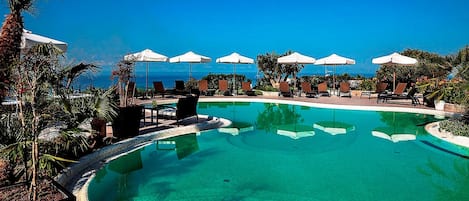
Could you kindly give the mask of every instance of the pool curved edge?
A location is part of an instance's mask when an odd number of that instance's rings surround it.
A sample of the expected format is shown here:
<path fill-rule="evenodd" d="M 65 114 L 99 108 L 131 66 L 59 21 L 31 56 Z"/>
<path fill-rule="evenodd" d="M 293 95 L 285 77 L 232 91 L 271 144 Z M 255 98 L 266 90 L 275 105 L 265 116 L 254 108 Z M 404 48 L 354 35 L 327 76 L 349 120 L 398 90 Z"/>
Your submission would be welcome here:
<path fill-rule="evenodd" d="M 434 122 L 429 124 L 428 123 L 425 127 L 425 130 L 430 134 L 435 137 L 439 139 L 447 142 L 453 144 L 464 147 L 469 148 L 469 137 L 461 136 L 454 136 L 451 134 L 444 132 L 440 132 L 439 129 L 439 122 Z"/>
<path fill-rule="evenodd" d="M 83 157 L 76 163 L 69 167 L 56 177 L 57 182 L 68 189 L 72 191 L 78 201 L 88 201 L 88 187 L 90 182 L 95 175 L 96 171 L 106 164 L 110 161 L 132 151 L 147 145 L 156 140 L 172 137 L 189 133 L 198 132 L 231 125 L 231 121 L 222 118 L 212 117 L 208 121 L 189 126 L 173 128 L 149 133 L 124 140 L 102 148 L 101 149 Z M 209 118 L 207 115 L 200 115 L 198 117 Z"/>

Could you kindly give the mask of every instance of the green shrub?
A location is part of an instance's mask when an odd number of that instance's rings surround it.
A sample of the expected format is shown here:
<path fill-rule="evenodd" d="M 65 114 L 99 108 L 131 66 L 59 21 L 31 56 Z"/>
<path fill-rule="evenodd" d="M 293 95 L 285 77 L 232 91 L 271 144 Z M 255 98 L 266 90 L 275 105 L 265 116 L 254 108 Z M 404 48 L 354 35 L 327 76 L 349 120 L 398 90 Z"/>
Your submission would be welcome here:
<path fill-rule="evenodd" d="M 453 119 L 449 120 L 445 120 L 440 122 L 439 124 L 441 129 L 452 133 L 453 135 L 460 136 L 464 136 L 469 137 L 469 125 L 465 124 L 464 122 L 457 119 Z"/>
<path fill-rule="evenodd" d="M 257 89 L 264 91 L 269 91 L 276 92 L 280 91 L 278 89 L 273 87 L 274 86 L 268 85 L 264 85 L 262 86 L 261 86 Z"/>
<path fill-rule="evenodd" d="M 359 86 L 360 91 L 361 90 L 368 91 L 374 91 L 376 90 L 376 86 L 375 81 L 374 81 L 371 79 L 365 79 L 364 81 L 363 79 Z"/>

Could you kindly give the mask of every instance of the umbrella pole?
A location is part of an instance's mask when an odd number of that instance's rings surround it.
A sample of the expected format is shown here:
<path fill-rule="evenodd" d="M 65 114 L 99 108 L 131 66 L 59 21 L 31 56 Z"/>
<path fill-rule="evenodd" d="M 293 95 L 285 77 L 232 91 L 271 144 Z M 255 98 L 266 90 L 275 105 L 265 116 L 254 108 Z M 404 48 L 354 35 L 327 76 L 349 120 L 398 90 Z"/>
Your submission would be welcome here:
<path fill-rule="evenodd" d="M 190 81 L 192 77 L 192 72 L 191 74 L 192 69 L 192 65 L 190 62 L 190 68 L 189 77 L 189 81 Z"/>
<path fill-rule="evenodd" d="M 395 90 L 395 86 L 396 74 L 394 70 L 393 75 L 393 94 Z"/>
<path fill-rule="evenodd" d="M 336 68 L 334 64 L 333 80 L 333 91 L 336 96 L 337 94 L 336 95 L 335 83 L 335 78 Z"/>
<path fill-rule="evenodd" d="M 236 96 L 237 95 L 236 84 L 236 76 L 235 78 L 236 74 L 236 67 L 235 69 L 236 64 L 232 64 L 234 65 L 233 68 L 233 92 Z"/>
<path fill-rule="evenodd" d="M 146 83 L 145 94 L 145 98 L 149 95 L 147 94 L 148 92 L 148 74 L 149 66 L 149 62 L 147 62 L 146 69 Z"/>

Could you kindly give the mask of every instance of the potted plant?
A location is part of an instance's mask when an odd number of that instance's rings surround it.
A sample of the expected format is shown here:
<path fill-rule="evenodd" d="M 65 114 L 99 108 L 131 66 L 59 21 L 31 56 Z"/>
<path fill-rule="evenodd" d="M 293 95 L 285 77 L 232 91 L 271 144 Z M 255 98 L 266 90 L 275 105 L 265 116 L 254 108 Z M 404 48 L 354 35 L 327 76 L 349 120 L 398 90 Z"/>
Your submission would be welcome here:
<path fill-rule="evenodd" d="M 131 61 L 122 60 L 117 63 L 116 69 L 112 71 L 112 78 L 117 80 L 117 85 L 115 88 L 119 98 L 119 105 L 117 115 L 112 124 L 113 132 L 113 136 L 118 138 L 122 138 L 135 136 L 139 134 L 140 121 L 142 114 L 143 106 L 138 106 L 133 103 L 133 98 L 135 91 L 135 82 L 131 81 L 133 69 L 134 69 L 134 63 L 135 62 Z"/>

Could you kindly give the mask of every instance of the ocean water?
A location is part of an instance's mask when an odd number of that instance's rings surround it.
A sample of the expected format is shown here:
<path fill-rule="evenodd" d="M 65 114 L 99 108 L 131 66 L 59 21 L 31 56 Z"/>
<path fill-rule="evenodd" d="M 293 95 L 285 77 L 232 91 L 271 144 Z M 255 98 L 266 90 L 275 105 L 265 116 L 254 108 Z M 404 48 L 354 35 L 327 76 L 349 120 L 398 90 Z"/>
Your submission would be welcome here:
<path fill-rule="evenodd" d="M 116 81 L 111 79 L 111 73 L 104 72 L 94 75 L 89 75 L 80 77 L 75 84 L 74 87 L 81 90 L 85 89 L 91 86 L 101 88 L 107 88 L 114 85 Z M 162 81 L 165 88 L 175 88 L 175 80 L 182 80 L 186 82 L 189 80 L 189 72 L 159 72 L 155 73 L 153 72 L 148 74 L 148 88 L 153 88 L 153 81 Z M 146 72 L 139 72 L 135 74 L 135 80 L 138 88 L 146 88 Z M 236 75 L 245 75 L 246 79 L 250 80 L 255 86 L 257 72 L 240 72 Z M 210 73 L 208 72 L 192 72 L 192 77 L 199 80 Z M 224 72 L 215 72 L 214 74 L 231 74 Z"/>
<path fill-rule="evenodd" d="M 79 78 L 74 85 L 74 89 L 82 90 L 86 89 L 90 87 L 104 88 L 108 88 L 114 85 L 116 81 L 111 79 L 111 72 L 106 71 L 93 75 L 86 75 Z M 165 88 L 175 88 L 175 80 L 189 81 L 189 72 L 150 72 L 148 75 L 148 88 L 151 90 L 153 81 L 162 81 Z M 137 84 L 137 88 L 142 88 L 142 89 L 146 87 L 146 72 L 135 72 L 135 80 Z M 257 82 L 259 76 L 257 72 L 237 72 L 236 75 L 245 75 L 246 79 L 250 80 L 253 86 L 255 86 Z M 192 77 L 199 80 L 211 73 L 212 74 L 231 74 L 231 72 L 192 72 Z M 299 77 L 306 75 L 310 75 L 325 76 L 322 74 L 317 74 L 301 73 L 300 71 Z M 375 74 L 360 74 L 361 76 L 368 77 L 373 77 Z M 358 74 L 351 74 L 352 76 L 356 76 Z"/>

